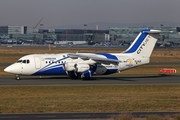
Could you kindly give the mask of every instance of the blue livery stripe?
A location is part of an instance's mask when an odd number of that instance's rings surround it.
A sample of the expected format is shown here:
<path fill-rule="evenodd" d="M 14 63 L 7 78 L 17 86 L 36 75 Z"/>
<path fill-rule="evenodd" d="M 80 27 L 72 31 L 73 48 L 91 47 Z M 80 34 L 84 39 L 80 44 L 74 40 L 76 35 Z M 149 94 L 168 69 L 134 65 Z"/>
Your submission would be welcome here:
<path fill-rule="evenodd" d="M 112 55 L 108 53 L 95 53 L 101 55 L 102 55 L 109 59 L 119 60 L 118 59 L 115 55 Z"/>
<path fill-rule="evenodd" d="M 136 51 L 144 40 L 146 38 L 148 34 L 144 32 L 146 31 L 150 31 L 150 29 L 145 29 L 147 30 L 143 30 L 142 29 L 141 34 L 137 40 L 131 48 L 127 51 L 124 53 L 132 53 Z"/>
<path fill-rule="evenodd" d="M 44 71 L 39 71 L 33 74 L 34 75 L 66 75 L 66 71 L 62 68 L 64 67 L 57 67 L 59 68 L 55 68 Z"/>
<path fill-rule="evenodd" d="M 62 64 L 58 64 L 58 65 L 51 66 L 45 69 L 38 70 L 41 72 L 52 69 L 62 67 L 63 65 Z"/>
<path fill-rule="evenodd" d="M 66 72 L 63 68 L 62 64 L 56 63 L 59 62 L 68 58 L 69 57 L 65 57 L 65 58 L 60 59 L 49 64 L 44 67 L 32 75 L 66 75 Z"/>
<path fill-rule="evenodd" d="M 107 69 L 105 73 L 102 75 L 106 75 L 116 73 L 118 69 Z"/>
<path fill-rule="evenodd" d="M 53 63 L 51 63 L 41 69 L 42 70 L 44 70 L 50 67 L 51 67 L 52 64 L 55 64 Z M 55 63 L 58 62 L 59 62 L 68 58 L 70 57 L 66 57 L 61 59 L 60 59 L 56 61 L 54 61 Z"/>

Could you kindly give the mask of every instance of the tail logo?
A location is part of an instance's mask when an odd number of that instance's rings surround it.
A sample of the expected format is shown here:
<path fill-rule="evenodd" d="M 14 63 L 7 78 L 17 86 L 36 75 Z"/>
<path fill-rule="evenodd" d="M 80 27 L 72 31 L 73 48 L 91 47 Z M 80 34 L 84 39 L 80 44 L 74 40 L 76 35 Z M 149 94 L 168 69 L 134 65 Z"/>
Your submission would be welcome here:
<path fill-rule="evenodd" d="M 149 36 L 148 36 L 145 41 L 144 43 L 143 41 L 143 43 L 137 51 L 137 54 L 140 54 L 143 49 L 146 45 L 151 37 Z"/>

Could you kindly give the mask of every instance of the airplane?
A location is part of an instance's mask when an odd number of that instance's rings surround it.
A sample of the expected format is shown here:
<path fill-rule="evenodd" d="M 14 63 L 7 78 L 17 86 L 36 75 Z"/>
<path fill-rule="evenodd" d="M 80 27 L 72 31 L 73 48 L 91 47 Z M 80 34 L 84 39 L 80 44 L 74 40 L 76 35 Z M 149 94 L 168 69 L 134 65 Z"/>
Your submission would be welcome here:
<path fill-rule="evenodd" d="M 20 76 L 25 75 L 29 76 L 34 75 L 32 76 L 51 75 L 66 75 L 70 77 L 72 79 L 76 79 L 81 78 L 87 80 L 85 79 L 90 79 L 94 75 L 106 75 L 124 71 L 125 70 L 142 65 L 147 64 L 150 62 L 150 57 L 157 41 L 158 37 L 162 30 L 145 29 L 140 32 L 136 38 L 129 47 L 128 49 L 123 52 L 119 53 L 71 53 L 49 54 L 32 54 L 24 56 L 18 60 L 18 61 L 11 65 L 5 68 L 4 71 L 10 73 L 15 74 L 16 78 L 16 80 L 20 80 Z"/>

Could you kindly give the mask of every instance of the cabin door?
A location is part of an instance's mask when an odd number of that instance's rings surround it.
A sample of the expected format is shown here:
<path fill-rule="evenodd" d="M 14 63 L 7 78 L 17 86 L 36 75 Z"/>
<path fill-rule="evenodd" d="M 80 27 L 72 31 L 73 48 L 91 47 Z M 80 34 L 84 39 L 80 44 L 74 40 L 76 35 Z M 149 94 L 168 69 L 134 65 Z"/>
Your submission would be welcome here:
<path fill-rule="evenodd" d="M 35 56 L 34 58 L 35 62 L 35 67 L 36 69 L 40 69 L 41 67 L 40 57 Z"/>

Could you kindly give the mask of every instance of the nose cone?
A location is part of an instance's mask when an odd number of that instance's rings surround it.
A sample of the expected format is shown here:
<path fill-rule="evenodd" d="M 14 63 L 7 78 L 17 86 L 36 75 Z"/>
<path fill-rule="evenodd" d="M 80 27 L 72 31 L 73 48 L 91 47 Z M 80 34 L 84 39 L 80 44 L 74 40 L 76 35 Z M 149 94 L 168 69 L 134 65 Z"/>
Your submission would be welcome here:
<path fill-rule="evenodd" d="M 5 68 L 4 71 L 8 73 L 17 74 L 21 74 L 21 66 L 15 63 L 16 64 L 13 64 Z"/>
<path fill-rule="evenodd" d="M 5 68 L 4 71 L 4 72 L 11 73 L 12 71 L 10 66 L 9 66 Z"/>

